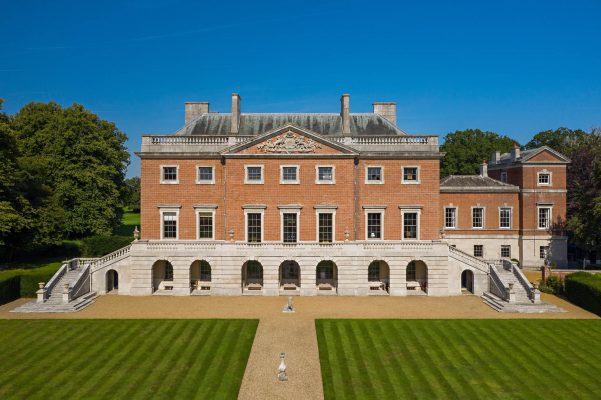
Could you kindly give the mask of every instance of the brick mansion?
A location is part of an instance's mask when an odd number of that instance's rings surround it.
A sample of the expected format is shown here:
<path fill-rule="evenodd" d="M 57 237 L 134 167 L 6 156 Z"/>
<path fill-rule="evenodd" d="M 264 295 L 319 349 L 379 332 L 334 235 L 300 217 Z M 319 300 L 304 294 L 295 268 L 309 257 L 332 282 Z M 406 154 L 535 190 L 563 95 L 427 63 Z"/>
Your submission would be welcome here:
<path fill-rule="evenodd" d="M 119 294 L 228 295 L 450 295 L 491 293 L 501 300 L 514 301 L 535 301 L 537 290 L 524 279 L 519 267 L 539 267 L 545 262 L 566 264 L 567 239 L 558 228 L 566 214 L 566 169 L 569 159 L 548 147 L 522 151 L 517 147 L 507 154 L 495 153 L 481 165 L 479 175 L 440 177 L 441 154 L 438 135 L 410 135 L 397 126 L 396 103 L 374 102 L 372 113 L 352 113 L 349 94 L 341 97 L 340 113 L 292 114 L 242 113 L 241 97 L 233 93 L 230 113 L 213 113 L 206 102 L 185 103 L 185 125 L 172 135 L 144 135 L 140 151 L 136 153 L 141 159 L 141 237 L 126 248 L 102 258 L 80 263 L 76 268 L 86 268 L 91 290 L 102 293 L 117 289 Z"/>

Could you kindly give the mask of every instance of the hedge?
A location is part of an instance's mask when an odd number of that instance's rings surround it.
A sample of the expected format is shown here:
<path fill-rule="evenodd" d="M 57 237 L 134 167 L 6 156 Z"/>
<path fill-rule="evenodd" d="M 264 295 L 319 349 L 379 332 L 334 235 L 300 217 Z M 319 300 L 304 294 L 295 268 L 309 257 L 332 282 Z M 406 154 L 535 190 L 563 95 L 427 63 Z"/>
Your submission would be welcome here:
<path fill-rule="evenodd" d="M 566 276 L 565 281 L 565 294 L 569 301 L 581 307 L 598 315 L 601 315 L 601 275 L 584 272 L 578 272 Z"/>
<path fill-rule="evenodd" d="M 20 296 L 20 286 L 21 276 L 13 276 L 15 277 L 8 278 L 4 280 L 0 280 L 0 305 L 10 302 L 19 298 Z"/>
<path fill-rule="evenodd" d="M 100 257 L 106 255 L 130 244 L 133 240 L 131 236 L 92 236 L 83 240 L 81 249 L 82 251 L 83 257 Z"/>
<path fill-rule="evenodd" d="M 20 297 L 36 297 L 36 292 L 38 289 L 38 282 L 48 282 L 54 274 L 61 266 L 61 262 L 54 262 L 36 268 L 18 269 L 0 271 L 0 281 L 1 281 L 16 277 L 20 277 Z"/>

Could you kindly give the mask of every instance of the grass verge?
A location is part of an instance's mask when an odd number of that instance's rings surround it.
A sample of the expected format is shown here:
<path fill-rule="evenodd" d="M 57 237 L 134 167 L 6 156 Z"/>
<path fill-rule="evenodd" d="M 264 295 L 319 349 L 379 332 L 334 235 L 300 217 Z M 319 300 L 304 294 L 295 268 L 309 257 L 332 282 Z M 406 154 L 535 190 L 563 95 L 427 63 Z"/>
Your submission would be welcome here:
<path fill-rule="evenodd" d="M 444 399 L 456 399 L 584 398 L 601 399 L 601 345 L 601 321 L 590 320 L 317 320 L 316 324 L 325 399 L 429 398 Z"/>
<path fill-rule="evenodd" d="M 258 324 L 256 320 L 6 320 L 0 322 L 0 341 L 3 349 L 0 353 L 0 399 L 90 398 L 102 399 L 236 399 Z"/>

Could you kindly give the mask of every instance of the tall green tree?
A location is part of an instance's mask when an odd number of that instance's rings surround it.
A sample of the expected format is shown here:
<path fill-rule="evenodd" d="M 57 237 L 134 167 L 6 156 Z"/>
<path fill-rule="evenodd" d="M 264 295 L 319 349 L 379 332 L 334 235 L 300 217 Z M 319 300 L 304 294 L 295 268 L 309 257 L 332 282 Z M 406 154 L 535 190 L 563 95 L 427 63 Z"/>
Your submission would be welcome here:
<path fill-rule="evenodd" d="M 446 153 L 441 164 L 441 176 L 456 175 L 469 175 L 477 173 L 483 160 L 489 160 L 494 151 L 508 152 L 518 143 L 513 139 L 493 132 L 483 131 L 476 129 L 469 129 L 450 133 L 445 136 L 441 151 Z"/>
<path fill-rule="evenodd" d="M 12 126 L 16 135 L 21 166 L 36 184 L 32 185 L 33 189 L 49 194 L 47 209 L 54 210 L 56 215 L 45 214 L 46 220 L 42 227 L 47 230 L 60 229 L 66 237 L 81 237 L 96 234 L 110 234 L 113 228 L 119 224 L 123 202 L 123 190 L 126 168 L 129 162 L 129 154 L 125 146 L 127 138 L 113 123 L 103 120 L 77 103 L 64 109 L 55 102 L 45 103 L 28 103 L 13 117 Z M 57 219 L 61 221 L 61 227 L 56 226 Z"/>

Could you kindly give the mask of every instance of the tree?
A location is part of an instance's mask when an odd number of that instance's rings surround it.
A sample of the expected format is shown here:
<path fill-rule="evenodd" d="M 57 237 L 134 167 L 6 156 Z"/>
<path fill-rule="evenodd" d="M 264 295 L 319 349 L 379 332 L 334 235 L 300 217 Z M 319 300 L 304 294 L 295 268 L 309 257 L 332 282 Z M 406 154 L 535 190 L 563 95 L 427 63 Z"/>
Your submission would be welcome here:
<path fill-rule="evenodd" d="M 60 229 L 66 237 L 80 237 L 98 234 L 110 234 L 113 228 L 119 224 L 123 202 L 123 189 L 126 168 L 129 162 L 129 155 L 125 147 L 126 135 L 118 130 L 113 123 L 103 120 L 80 105 L 74 104 L 67 108 L 63 108 L 55 102 L 45 103 L 30 103 L 25 106 L 13 117 L 12 126 L 16 134 L 21 166 L 35 184 L 31 186 L 31 190 L 47 193 L 48 200 L 45 204 L 45 210 L 53 210 L 53 215 L 44 213 L 41 223 L 44 230 Z M 61 221 L 61 226 L 57 227 L 56 221 Z M 60 231 L 54 234 L 60 237 Z"/>
<path fill-rule="evenodd" d="M 587 133 L 581 129 L 573 130 L 568 128 L 562 127 L 558 129 L 543 131 L 538 133 L 525 145 L 525 149 L 531 149 L 546 146 L 550 147 L 559 152 L 568 156 L 574 151 L 581 146 L 586 137 Z"/>
<path fill-rule="evenodd" d="M 441 164 L 441 176 L 456 175 L 468 175 L 477 173 L 483 160 L 489 160 L 491 155 L 494 151 L 509 152 L 518 142 L 506 136 L 503 136 L 493 132 L 484 132 L 478 129 L 468 129 L 461 131 L 456 131 L 445 136 L 444 143 L 441 147 L 441 151 L 446 153 Z"/>
<path fill-rule="evenodd" d="M 133 177 L 125 180 L 126 187 L 125 202 L 125 206 L 135 212 L 140 212 L 140 198 L 141 200 L 140 177 Z"/>

